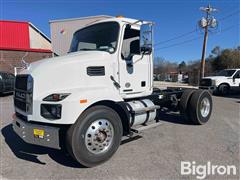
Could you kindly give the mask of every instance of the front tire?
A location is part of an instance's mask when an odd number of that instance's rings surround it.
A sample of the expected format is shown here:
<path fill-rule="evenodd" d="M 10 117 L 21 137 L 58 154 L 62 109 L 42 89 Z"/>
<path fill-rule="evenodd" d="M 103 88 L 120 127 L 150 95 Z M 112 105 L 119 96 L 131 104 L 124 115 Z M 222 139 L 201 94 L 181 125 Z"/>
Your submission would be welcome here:
<path fill-rule="evenodd" d="M 118 148 L 120 144 L 123 131 L 121 120 L 118 114 L 114 110 L 110 108 L 105 106 L 100 105 L 96 106 L 90 108 L 83 113 L 74 125 L 71 126 L 67 133 L 67 149 L 69 150 L 69 154 L 81 164 L 87 167 L 92 167 L 100 164 L 106 161 L 111 158 Z"/>
<path fill-rule="evenodd" d="M 230 89 L 229 85 L 225 84 L 221 84 L 220 86 L 219 84 L 218 91 L 219 93 L 224 96 L 225 95 L 229 94 Z"/>

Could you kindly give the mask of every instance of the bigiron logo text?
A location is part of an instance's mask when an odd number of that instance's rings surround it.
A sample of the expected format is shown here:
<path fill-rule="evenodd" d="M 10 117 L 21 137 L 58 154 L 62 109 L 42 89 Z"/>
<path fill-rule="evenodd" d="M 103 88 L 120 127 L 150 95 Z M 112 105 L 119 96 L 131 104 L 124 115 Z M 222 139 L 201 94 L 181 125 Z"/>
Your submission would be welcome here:
<path fill-rule="evenodd" d="M 237 171 L 237 169 L 235 165 L 217 165 L 213 164 L 209 161 L 208 160 L 207 164 L 196 164 L 195 160 L 191 162 L 187 161 L 181 161 L 181 175 L 192 175 L 196 176 L 197 179 L 204 179 L 207 177 L 205 176 L 218 175 L 236 175 Z"/>

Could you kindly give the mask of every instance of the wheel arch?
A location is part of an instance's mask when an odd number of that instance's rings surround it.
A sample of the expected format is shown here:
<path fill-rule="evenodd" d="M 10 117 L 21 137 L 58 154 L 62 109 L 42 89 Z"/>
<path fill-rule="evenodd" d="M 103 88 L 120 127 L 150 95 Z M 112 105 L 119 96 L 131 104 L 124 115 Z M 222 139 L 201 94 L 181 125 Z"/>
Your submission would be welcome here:
<path fill-rule="evenodd" d="M 218 85 L 218 89 L 221 85 L 226 85 L 230 88 L 231 87 L 229 83 L 225 82 L 221 83 Z"/>

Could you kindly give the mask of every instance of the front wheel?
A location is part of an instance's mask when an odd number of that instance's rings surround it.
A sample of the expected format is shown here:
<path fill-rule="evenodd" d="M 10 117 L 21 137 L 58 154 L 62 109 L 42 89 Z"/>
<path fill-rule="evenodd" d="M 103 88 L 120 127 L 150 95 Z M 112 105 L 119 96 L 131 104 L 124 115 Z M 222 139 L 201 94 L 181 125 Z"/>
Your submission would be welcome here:
<path fill-rule="evenodd" d="M 97 106 L 90 108 L 84 112 L 74 125 L 68 130 L 67 135 L 67 144 L 69 152 L 79 163 L 87 167 L 92 167 L 100 164 L 108 160 L 115 153 L 118 148 L 120 144 L 123 131 L 121 120 L 118 114 L 112 109 L 108 107 L 104 106 Z"/>
<path fill-rule="evenodd" d="M 227 95 L 228 94 L 230 89 L 229 85 L 225 84 L 221 84 L 218 88 L 219 93 L 224 96 L 225 95 Z"/>

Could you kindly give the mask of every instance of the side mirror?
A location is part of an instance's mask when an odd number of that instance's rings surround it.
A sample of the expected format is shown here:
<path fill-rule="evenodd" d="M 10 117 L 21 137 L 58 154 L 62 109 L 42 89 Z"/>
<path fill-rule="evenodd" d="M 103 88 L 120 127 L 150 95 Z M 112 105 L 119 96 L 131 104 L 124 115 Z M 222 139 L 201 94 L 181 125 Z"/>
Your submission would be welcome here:
<path fill-rule="evenodd" d="M 153 42 L 152 43 L 153 37 L 153 25 L 149 23 L 150 24 L 143 24 L 141 25 L 140 34 L 140 50 L 142 54 L 151 54 L 152 50 Z"/>

